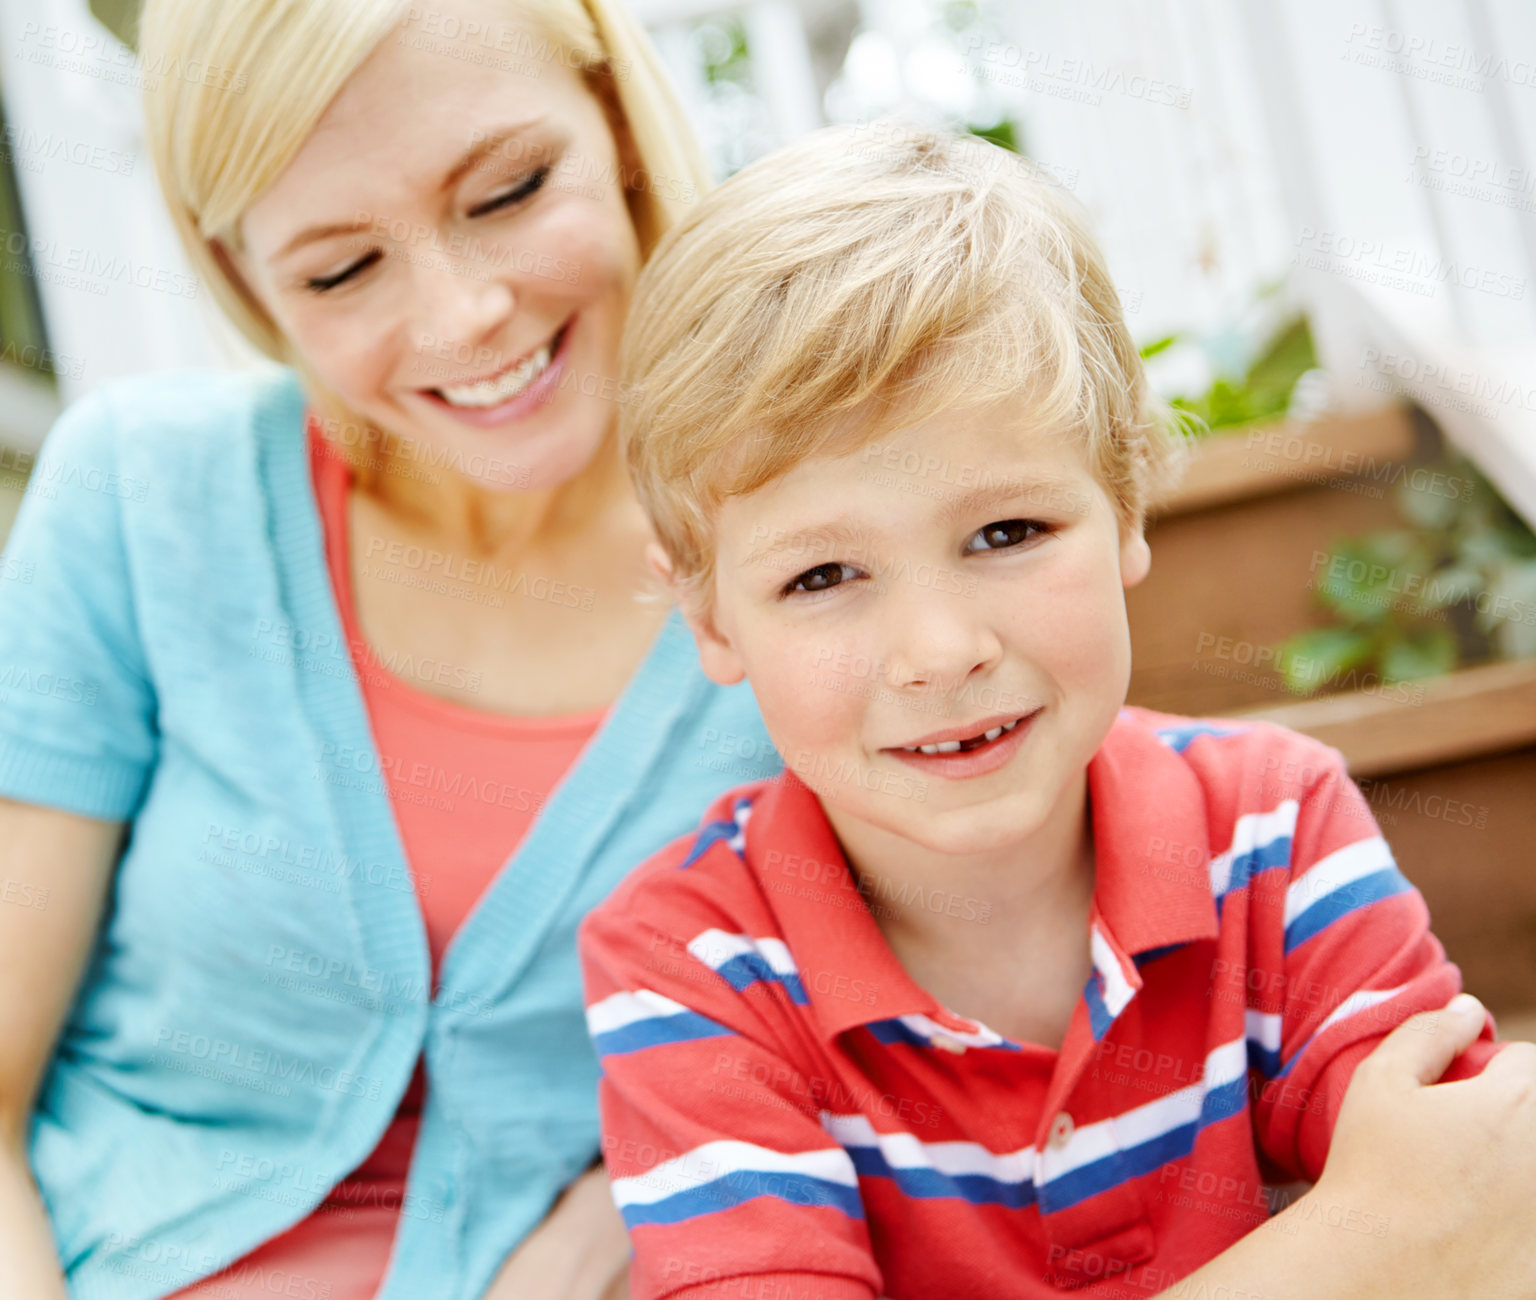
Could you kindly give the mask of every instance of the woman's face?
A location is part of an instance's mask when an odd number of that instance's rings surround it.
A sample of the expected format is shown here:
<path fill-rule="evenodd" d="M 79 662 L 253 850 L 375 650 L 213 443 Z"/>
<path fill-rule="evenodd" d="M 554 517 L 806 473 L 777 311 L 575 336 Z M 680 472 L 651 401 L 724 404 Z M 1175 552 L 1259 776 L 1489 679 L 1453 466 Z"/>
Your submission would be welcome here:
<path fill-rule="evenodd" d="M 493 488 L 548 488 L 567 480 L 589 463 L 612 423 L 620 332 L 641 257 L 625 196 L 620 154 L 602 105 L 555 47 L 529 24 L 508 21 L 506 0 L 443 0 L 415 5 L 344 86 L 292 163 L 242 219 L 238 267 L 313 374 L 354 411 L 404 440 L 403 452 Z"/>

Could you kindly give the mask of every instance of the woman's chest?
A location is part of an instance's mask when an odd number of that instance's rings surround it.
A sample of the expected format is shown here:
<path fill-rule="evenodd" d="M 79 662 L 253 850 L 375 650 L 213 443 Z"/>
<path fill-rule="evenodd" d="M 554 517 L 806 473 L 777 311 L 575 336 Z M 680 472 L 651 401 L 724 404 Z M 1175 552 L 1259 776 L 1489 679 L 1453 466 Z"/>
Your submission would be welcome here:
<path fill-rule="evenodd" d="M 630 563 L 583 563 L 584 556 L 514 564 L 437 552 L 424 545 L 386 541 L 361 519 L 355 525 L 352 575 L 353 600 L 359 635 L 383 668 L 432 694 L 490 713 L 544 716 L 587 711 L 610 704 L 620 694 L 645 657 L 668 613 L 662 602 L 640 600 L 641 576 Z"/>

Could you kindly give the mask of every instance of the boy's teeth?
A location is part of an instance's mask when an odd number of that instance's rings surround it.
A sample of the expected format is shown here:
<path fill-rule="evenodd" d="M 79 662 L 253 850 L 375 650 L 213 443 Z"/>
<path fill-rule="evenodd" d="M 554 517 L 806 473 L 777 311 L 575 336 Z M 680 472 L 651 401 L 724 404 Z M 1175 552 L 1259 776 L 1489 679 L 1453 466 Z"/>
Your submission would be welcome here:
<path fill-rule="evenodd" d="M 996 739 L 1001 735 L 1014 729 L 1021 719 L 1017 719 L 984 732 L 980 737 L 973 737 L 966 741 L 950 741 L 911 747 L 903 747 L 906 752 L 918 752 L 926 754 L 935 754 L 959 752 L 964 745 L 973 741 L 989 742 Z"/>
<path fill-rule="evenodd" d="M 547 368 L 551 358 L 550 345 L 546 343 L 527 359 L 498 378 L 469 385 L 449 387 L 445 386 L 437 390 L 450 404 L 468 407 L 491 407 L 507 401 L 516 396 Z"/>

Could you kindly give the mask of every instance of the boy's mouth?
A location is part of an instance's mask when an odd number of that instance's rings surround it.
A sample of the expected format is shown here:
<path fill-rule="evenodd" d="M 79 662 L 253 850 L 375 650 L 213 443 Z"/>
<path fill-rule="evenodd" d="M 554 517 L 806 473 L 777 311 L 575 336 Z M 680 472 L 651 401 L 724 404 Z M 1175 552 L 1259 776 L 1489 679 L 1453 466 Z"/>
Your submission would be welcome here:
<path fill-rule="evenodd" d="M 1002 736 L 1011 732 L 1022 722 L 1034 714 L 1027 714 L 1005 719 L 986 719 L 976 725 L 976 730 L 968 735 L 956 737 L 952 729 L 910 746 L 893 747 L 904 753 L 930 755 L 970 752 L 998 740 Z"/>
<path fill-rule="evenodd" d="M 952 729 L 925 737 L 917 745 L 892 747 L 882 751 L 896 761 L 922 772 L 926 777 L 959 780 L 980 777 L 1007 766 L 1025 743 L 1042 711 L 1039 707 L 1028 714 L 983 719 L 962 729 Z"/>

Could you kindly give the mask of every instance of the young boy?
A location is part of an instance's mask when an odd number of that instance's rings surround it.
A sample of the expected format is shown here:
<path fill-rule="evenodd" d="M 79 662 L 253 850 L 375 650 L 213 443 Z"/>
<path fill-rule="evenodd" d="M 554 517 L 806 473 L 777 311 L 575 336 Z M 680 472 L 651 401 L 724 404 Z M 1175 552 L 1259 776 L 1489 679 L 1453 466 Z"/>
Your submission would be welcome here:
<path fill-rule="evenodd" d="M 1271 1184 L 1318 1178 L 1351 1071 L 1389 1030 L 1413 1012 L 1443 1006 L 1460 983 L 1336 751 L 1270 724 L 1176 718 L 1124 706 L 1131 656 L 1123 592 L 1149 571 L 1142 519 L 1177 443 L 1154 403 L 1100 253 L 1065 198 L 1000 149 L 914 129 L 813 134 L 746 169 L 709 196 L 663 244 L 642 277 L 628 330 L 621 426 L 632 470 L 660 541 L 652 561 L 679 595 L 707 673 L 721 684 L 748 678 L 786 772 L 719 799 L 697 832 L 637 870 L 581 928 L 589 1026 L 603 1065 L 604 1154 L 636 1253 L 634 1296 L 1039 1297 L 1086 1285 L 1104 1294 L 1151 1296 L 1223 1250 L 1271 1214 Z M 1491 1021 L 1445 1077 L 1476 1074 L 1494 1050 Z"/>

